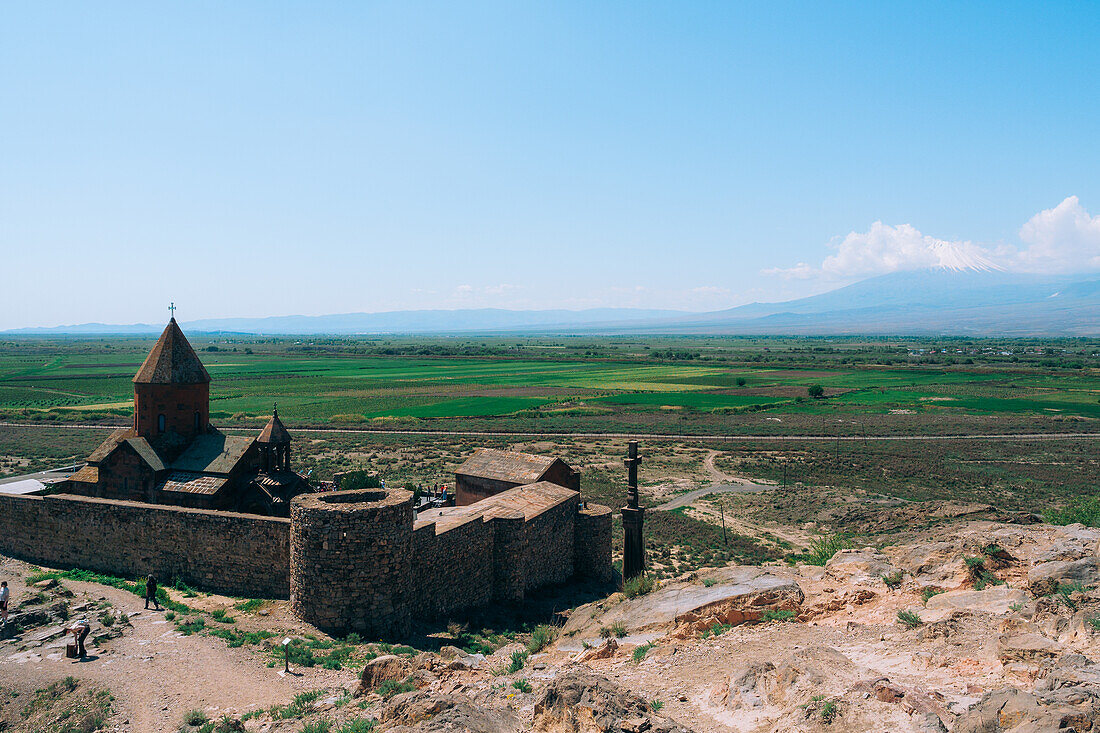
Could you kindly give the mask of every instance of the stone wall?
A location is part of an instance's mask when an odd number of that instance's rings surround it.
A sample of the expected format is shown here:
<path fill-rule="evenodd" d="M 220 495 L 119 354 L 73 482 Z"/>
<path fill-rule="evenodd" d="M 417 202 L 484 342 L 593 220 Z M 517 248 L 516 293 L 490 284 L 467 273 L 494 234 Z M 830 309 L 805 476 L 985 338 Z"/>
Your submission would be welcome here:
<path fill-rule="evenodd" d="M 409 630 L 412 572 L 413 496 L 410 491 L 377 489 L 300 495 L 293 500 L 291 511 L 290 593 L 292 612 L 326 632 L 343 633 L 354 631 L 371 639 L 404 636 Z"/>
<path fill-rule="evenodd" d="M 589 578 L 602 582 L 608 582 L 613 578 L 612 557 L 612 511 L 609 507 L 589 503 L 577 513 L 575 520 L 574 548 L 574 572 L 578 577 Z"/>
<path fill-rule="evenodd" d="M 579 502 L 579 496 L 573 499 L 548 508 L 536 516 L 528 517 L 525 523 L 524 588 L 530 590 L 548 585 L 562 583 L 573 575 L 574 524 Z"/>
<path fill-rule="evenodd" d="M 137 577 L 153 573 L 164 584 L 176 577 L 204 590 L 246 597 L 286 598 L 289 593 L 290 522 L 284 519 L 66 495 L 44 496 L 17 496 L 0 494 L 0 552 L 39 564 L 62 569 L 79 568 L 126 577 Z"/>
<path fill-rule="evenodd" d="M 437 534 L 437 524 L 428 522 L 419 523 L 414 535 L 413 573 L 415 593 L 409 610 L 420 618 L 436 618 L 461 610 L 483 605 L 492 600 L 493 582 L 493 566 L 491 562 L 494 540 L 492 527 L 479 516 L 474 516 L 459 525 L 448 527 Z"/>

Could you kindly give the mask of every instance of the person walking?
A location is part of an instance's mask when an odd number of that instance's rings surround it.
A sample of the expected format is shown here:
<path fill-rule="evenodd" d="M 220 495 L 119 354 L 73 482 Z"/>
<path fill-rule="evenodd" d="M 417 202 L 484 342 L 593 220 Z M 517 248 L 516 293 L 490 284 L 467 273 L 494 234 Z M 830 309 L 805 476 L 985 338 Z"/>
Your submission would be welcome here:
<path fill-rule="evenodd" d="M 155 575 L 151 574 L 147 577 L 145 593 L 145 609 L 149 609 L 149 602 L 152 601 L 156 610 L 160 611 L 159 603 L 157 599 L 157 583 Z"/>
<path fill-rule="evenodd" d="M 90 624 L 85 617 L 80 617 L 78 620 L 65 630 L 65 634 L 72 633 L 74 637 L 77 649 L 77 654 L 80 659 L 86 657 L 85 641 L 90 632 Z"/>
<path fill-rule="evenodd" d="M 6 626 L 8 615 L 8 610 L 10 594 L 7 581 L 0 581 L 0 625 Z"/>

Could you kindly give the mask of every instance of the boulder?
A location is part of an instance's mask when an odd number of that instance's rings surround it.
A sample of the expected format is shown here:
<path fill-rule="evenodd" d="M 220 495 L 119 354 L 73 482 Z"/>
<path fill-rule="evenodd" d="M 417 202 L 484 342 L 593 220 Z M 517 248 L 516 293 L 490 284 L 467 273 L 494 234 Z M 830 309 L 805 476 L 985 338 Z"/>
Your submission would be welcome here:
<path fill-rule="evenodd" d="M 360 696 L 374 691 L 383 683 L 389 681 L 399 682 L 408 679 L 414 672 L 413 664 L 407 658 L 394 655 L 383 655 L 369 661 L 364 668 L 360 676 L 360 684 L 354 696 Z"/>
<path fill-rule="evenodd" d="M 1002 615 L 1011 612 L 1014 606 L 1022 606 L 1029 599 L 1024 591 L 1003 585 L 989 587 L 981 591 L 958 590 L 936 595 L 927 600 L 926 608 L 931 611 L 952 610 L 967 610 Z"/>
<path fill-rule="evenodd" d="M 657 714 L 644 699 L 606 678 L 581 669 L 566 672 L 553 679 L 544 689 L 534 706 L 533 730 L 551 733 L 607 733 L 631 730 L 653 733 L 691 733 L 688 730 Z"/>
<path fill-rule="evenodd" d="M 1071 561 L 1053 561 L 1041 563 L 1031 568 L 1028 573 L 1028 587 L 1031 593 L 1036 596 L 1044 596 L 1055 592 L 1059 585 L 1074 583 L 1091 588 L 1096 587 L 1100 582 L 1100 565 L 1095 557 L 1090 557 Z"/>
<path fill-rule="evenodd" d="M 1060 656 L 1062 648 L 1058 643 L 1038 634 L 1030 633 L 1020 634 L 1000 637 L 998 644 L 998 656 L 1003 663 L 1016 662 L 1035 662 Z"/>
<path fill-rule="evenodd" d="M 457 693 L 447 694 L 420 692 L 411 692 L 395 696 L 384 706 L 381 717 L 387 733 L 441 733 L 445 731 L 464 731 L 468 733 L 520 733 L 524 728 L 515 712 L 509 709 L 494 708 L 475 702 L 468 697 Z"/>
<path fill-rule="evenodd" d="M 732 566 L 718 570 L 707 577 L 718 581 L 709 587 L 696 582 L 680 581 L 669 583 L 648 594 L 616 603 L 604 602 L 603 613 L 595 603 L 580 607 L 571 614 L 562 631 L 565 636 L 585 635 L 601 627 L 619 623 L 630 633 L 650 629 L 688 628 L 688 634 L 716 623 L 735 624 L 759 620 L 767 610 L 790 610 L 798 612 L 804 599 L 804 593 L 793 579 L 776 575 L 763 568 L 747 566 Z"/>
<path fill-rule="evenodd" d="M 1100 706 L 1095 696 L 1086 691 L 1074 689 L 1058 690 L 1048 693 L 1033 693 L 1013 688 L 1002 688 L 985 694 L 978 703 L 957 718 L 951 733 L 1033 733 L 1063 730 L 1092 731 L 1100 717 Z"/>
<path fill-rule="evenodd" d="M 859 550 L 851 549 L 838 551 L 825 565 L 826 575 L 839 581 L 846 581 L 859 584 L 870 585 L 882 584 L 882 577 L 898 572 L 898 568 L 892 564 L 886 556 L 872 548 L 866 548 Z"/>
<path fill-rule="evenodd" d="M 574 661 L 581 662 L 586 662 L 601 659 L 607 659 L 613 657 L 618 649 L 619 645 L 614 638 L 609 638 L 597 646 L 584 649 L 574 657 Z"/>

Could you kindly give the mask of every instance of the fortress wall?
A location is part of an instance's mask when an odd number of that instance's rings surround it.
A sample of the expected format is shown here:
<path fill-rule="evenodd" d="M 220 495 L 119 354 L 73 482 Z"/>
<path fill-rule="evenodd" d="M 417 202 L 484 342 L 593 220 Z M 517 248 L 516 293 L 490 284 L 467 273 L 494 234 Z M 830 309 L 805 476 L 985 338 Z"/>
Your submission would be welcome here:
<path fill-rule="evenodd" d="M 289 593 L 290 522 L 286 519 L 68 495 L 38 496 L 17 496 L 0 494 L 0 552 L 47 566 L 64 569 L 79 568 L 126 577 L 154 574 L 163 585 L 177 576 L 192 586 L 214 592 L 247 597 L 286 598 Z"/>
<path fill-rule="evenodd" d="M 445 616 L 450 613 L 487 604 L 493 596 L 493 527 L 480 516 L 475 516 L 436 535 L 437 527 L 434 523 L 418 527 L 414 534 L 413 555 L 414 596 L 411 605 L 412 612 L 422 618 Z"/>
<path fill-rule="evenodd" d="M 575 519 L 574 550 L 574 572 L 578 577 L 589 578 L 602 582 L 609 582 L 613 577 L 612 554 L 612 510 L 605 506 L 589 503 L 586 507 L 578 512 Z"/>
<path fill-rule="evenodd" d="M 574 545 L 575 523 L 580 498 L 557 504 L 526 520 L 524 544 L 524 590 L 530 590 L 546 585 L 563 583 L 574 574 Z"/>

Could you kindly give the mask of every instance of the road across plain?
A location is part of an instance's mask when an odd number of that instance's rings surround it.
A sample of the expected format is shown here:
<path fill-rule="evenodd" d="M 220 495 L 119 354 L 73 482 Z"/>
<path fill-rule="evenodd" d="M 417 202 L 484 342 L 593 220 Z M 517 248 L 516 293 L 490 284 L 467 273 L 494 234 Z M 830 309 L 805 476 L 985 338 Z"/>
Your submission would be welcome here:
<path fill-rule="evenodd" d="M 995 441 L 1034 440 L 1100 439 L 1100 432 L 977 434 L 913 435 L 864 435 L 860 434 L 840 435 L 815 434 L 795 435 L 771 435 L 767 434 L 723 435 L 597 432 L 490 431 L 400 430 L 340 428 L 312 428 L 288 426 L 290 430 L 302 433 L 384 435 L 505 437 L 568 438 L 630 438 L 668 440 L 755 441 L 824 441 L 828 442 L 893 441 L 905 440 L 912 441 L 991 440 Z M 0 427 L 114 430 L 127 425 L 61 424 L 0 422 Z M 214 426 L 226 432 L 257 432 L 259 428 L 246 428 L 231 426 Z"/>

